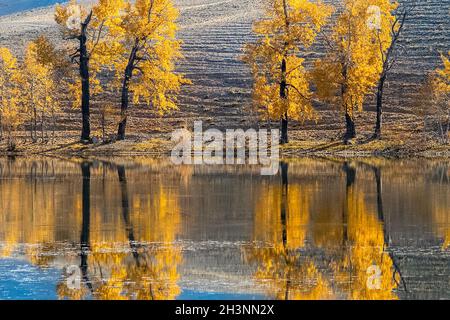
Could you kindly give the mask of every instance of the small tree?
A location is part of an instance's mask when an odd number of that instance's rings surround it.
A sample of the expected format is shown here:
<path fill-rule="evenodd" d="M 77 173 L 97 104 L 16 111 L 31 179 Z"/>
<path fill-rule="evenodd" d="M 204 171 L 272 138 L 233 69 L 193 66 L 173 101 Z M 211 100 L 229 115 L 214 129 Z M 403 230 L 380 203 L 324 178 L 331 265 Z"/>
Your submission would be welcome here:
<path fill-rule="evenodd" d="M 172 0 L 138 0 L 134 1 L 125 1 L 125 11 L 117 32 L 122 39 L 122 54 L 116 65 L 116 76 L 121 89 L 121 117 L 118 128 L 117 135 L 118 140 L 125 139 L 128 109 L 130 97 L 130 91 L 133 95 L 133 102 L 138 103 L 142 101 L 155 108 L 162 114 L 166 112 L 177 108 L 176 101 L 176 94 L 180 91 L 181 85 L 190 83 L 183 75 L 175 72 L 175 63 L 182 57 L 180 49 L 181 41 L 176 39 L 178 10 L 173 6 Z"/>
<path fill-rule="evenodd" d="M 262 117 L 268 119 L 281 120 L 281 144 L 288 143 L 288 117 L 298 120 L 310 119 L 315 117 L 311 103 L 311 94 L 309 86 L 309 77 L 303 65 L 304 59 L 300 57 L 314 42 L 317 35 L 325 24 L 332 12 L 332 8 L 319 2 L 303 0 L 266 0 L 266 5 L 264 18 L 254 24 L 253 30 L 258 38 L 255 43 L 246 45 L 244 60 L 250 65 L 254 79 L 253 92 L 254 103 L 259 107 L 263 107 Z"/>
<path fill-rule="evenodd" d="M 55 96 L 54 98 L 55 85 L 53 79 L 53 72 L 51 64 L 45 64 L 39 57 L 43 50 L 41 46 L 43 42 L 42 38 L 31 42 L 27 46 L 25 54 L 24 62 L 22 66 L 22 79 L 21 83 L 22 93 L 21 97 L 26 111 L 27 111 L 31 123 L 30 128 L 30 134 L 33 142 L 37 142 L 37 125 L 38 117 L 40 116 L 41 139 L 44 143 L 45 119 L 49 112 L 55 109 L 54 104 Z"/>
<path fill-rule="evenodd" d="M 421 113 L 427 118 L 431 119 L 438 126 L 438 134 L 440 141 L 444 144 L 448 144 L 449 140 L 450 126 L 450 61 L 448 56 L 440 55 L 443 63 L 443 68 L 435 70 L 428 78 L 424 86 L 422 87 L 421 94 L 418 100 Z M 450 57 L 450 52 L 448 54 Z"/>
<path fill-rule="evenodd" d="M 18 71 L 17 60 L 10 51 L 8 48 L 0 48 L 0 109 L 2 133 L 4 128 L 6 129 L 7 135 L 8 150 L 14 150 L 15 148 L 13 133 L 20 124 L 24 121 L 20 100 L 21 93 L 19 85 L 20 79 L 20 74 Z"/>
<path fill-rule="evenodd" d="M 385 53 L 390 43 L 390 28 L 393 18 L 391 13 L 397 5 L 388 0 L 378 0 L 374 1 L 362 0 L 345 0 L 342 10 L 338 16 L 335 24 L 332 29 L 331 36 L 326 38 L 325 42 L 328 48 L 327 56 L 316 61 L 314 75 L 318 96 L 326 101 L 338 104 L 345 115 L 346 131 L 343 139 L 346 141 L 356 136 L 354 113 L 362 109 L 365 97 L 377 84 L 382 68 L 380 56 L 380 43 L 381 45 L 381 52 Z"/>
<path fill-rule="evenodd" d="M 397 61 L 398 54 L 396 54 L 396 48 L 408 17 L 415 6 L 409 4 L 405 4 L 396 8 L 394 13 L 395 19 L 389 19 L 391 22 L 389 26 L 390 33 L 390 37 L 381 38 L 381 30 L 378 30 L 378 40 L 380 52 L 380 56 L 382 65 L 382 70 L 378 80 L 376 98 L 376 109 L 377 115 L 374 136 L 375 139 L 381 139 L 382 129 L 383 96 L 385 83 L 388 77 L 390 71 Z M 398 3 L 394 4 L 398 7 Z"/>

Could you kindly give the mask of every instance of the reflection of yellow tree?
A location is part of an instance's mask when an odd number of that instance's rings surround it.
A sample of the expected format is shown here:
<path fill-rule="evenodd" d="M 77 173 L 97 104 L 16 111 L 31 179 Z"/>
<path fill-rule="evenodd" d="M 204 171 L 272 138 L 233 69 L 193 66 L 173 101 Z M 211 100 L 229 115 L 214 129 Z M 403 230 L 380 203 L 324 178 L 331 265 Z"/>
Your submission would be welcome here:
<path fill-rule="evenodd" d="M 331 291 L 328 283 L 321 273 L 308 257 L 302 257 L 297 251 L 305 245 L 307 226 L 309 222 L 309 202 L 310 192 L 297 184 L 287 185 L 287 183 L 282 185 L 265 185 L 255 206 L 255 216 L 254 241 L 263 242 L 263 246 L 257 245 L 245 249 L 246 262 L 256 265 L 255 279 L 267 285 L 268 293 L 276 299 L 322 299 L 331 297 Z"/>
<path fill-rule="evenodd" d="M 326 204 L 314 205 L 314 220 L 310 216 L 310 207 L 314 199 L 308 185 L 291 184 L 286 188 L 276 185 L 266 186 L 255 207 L 255 240 L 270 244 L 246 249 L 247 262 L 256 264 L 255 278 L 267 284 L 271 295 L 279 299 L 323 299 L 341 296 L 351 299 L 396 299 L 394 292 L 398 282 L 393 261 L 385 249 L 385 236 L 381 217 L 367 209 L 364 198 L 364 194 L 355 187 L 355 169 L 345 166 L 347 177 L 347 185 L 344 198 L 339 196 L 334 199 L 335 204 L 344 200 L 343 212 Z M 315 255 L 303 256 L 297 252 L 305 245 L 306 231 L 312 232 L 309 236 L 314 246 L 323 254 L 315 260 Z M 374 270 L 379 272 L 379 276 L 369 273 L 371 266 L 376 266 Z M 282 213 L 285 208 L 287 212 L 284 226 Z M 324 261 L 328 266 L 318 267 Z"/>
<path fill-rule="evenodd" d="M 335 267 L 337 283 L 348 293 L 348 298 L 353 299 L 395 299 L 397 298 L 393 291 L 396 287 L 397 279 L 394 279 L 394 267 L 392 259 L 385 250 L 385 237 L 382 223 L 378 220 L 377 216 L 374 212 L 370 212 L 366 207 L 363 193 L 355 188 L 354 179 L 354 172 L 350 173 L 352 169 L 347 168 L 347 191 L 344 212 L 347 227 L 344 233 L 345 239 L 346 253 L 342 259 L 336 263 Z M 371 266 L 375 266 L 376 270 L 379 271 L 379 275 L 372 274 L 368 273 Z M 353 178 L 348 179 L 351 173 Z M 373 280 L 370 276 L 374 276 Z"/>
<path fill-rule="evenodd" d="M 94 208 L 91 213 L 89 267 L 89 280 L 92 285 L 91 293 L 95 299 L 152 299 L 156 300 L 175 299 L 180 292 L 177 282 L 179 276 L 176 268 L 181 263 L 181 250 L 174 244 L 180 222 L 180 211 L 176 192 L 172 189 L 165 189 L 162 180 L 152 184 L 151 197 L 141 197 L 137 194 L 130 193 L 124 168 L 119 165 L 119 185 L 121 202 L 122 206 L 117 205 L 122 211 L 118 214 L 122 219 L 115 221 L 109 230 L 105 230 L 101 217 L 102 211 Z M 74 298 L 79 299 L 85 297 L 89 292 L 85 287 L 75 290 L 69 290 L 64 280 L 58 287 L 59 298 Z M 78 291 L 75 295 L 72 291 Z"/>
<path fill-rule="evenodd" d="M 53 179 L 49 179 L 48 174 L 57 174 L 59 170 L 66 170 L 50 161 L 29 161 L 15 160 L 9 162 L 3 167 L 4 163 L 0 164 L 7 174 L 26 175 L 27 178 L 15 179 L 11 175 L 12 179 L 4 180 L 0 183 L 0 239 L 4 244 L 1 249 L 0 256 L 4 257 L 10 256 L 20 243 L 27 244 L 25 252 L 29 260 L 34 264 L 40 266 L 47 266 L 53 259 L 57 250 L 57 240 L 54 228 L 58 220 L 57 214 L 65 206 L 77 211 L 77 198 L 66 197 L 65 203 L 55 201 L 55 197 L 58 193 L 65 194 L 71 190 L 71 185 L 67 184 L 62 188 L 60 184 Z M 69 223 L 77 219 L 77 214 L 71 215 L 65 222 Z"/>
<path fill-rule="evenodd" d="M 445 250 L 450 247 L 450 227 L 448 219 L 450 214 L 448 209 L 447 202 L 443 200 L 439 203 L 434 204 L 433 219 L 438 226 L 441 225 L 445 227 L 438 228 L 437 232 L 439 236 L 443 237 L 444 240 L 442 246 L 442 250 Z"/>
<path fill-rule="evenodd" d="M 351 278 L 348 283 L 342 279 L 338 278 L 338 282 L 348 284 L 349 299 L 395 299 L 396 297 L 393 291 L 396 286 L 393 273 L 394 269 L 392 260 L 389 255 L 384 249 L 384 238 L 383 229 L 375 214 L 368 212 L 364 203 L 364 195 L 360 192 L 355 193 L 352 189 L 349 193 L 347 201 L 348 209 L 348 253 L 338 266 L 338 277 L 345 277 L 348 271 Z M 378 280 L 380 284 L 368 285 L 368 268 L 373 265 L 377 266 L 381 273 Z"/>
<path fill-rule="evenodd" d="M 443 249 L 446 249 L 450 247 L 450 229 L 449 229 L 446 231 L 444 243 L 443 245 Z"/>

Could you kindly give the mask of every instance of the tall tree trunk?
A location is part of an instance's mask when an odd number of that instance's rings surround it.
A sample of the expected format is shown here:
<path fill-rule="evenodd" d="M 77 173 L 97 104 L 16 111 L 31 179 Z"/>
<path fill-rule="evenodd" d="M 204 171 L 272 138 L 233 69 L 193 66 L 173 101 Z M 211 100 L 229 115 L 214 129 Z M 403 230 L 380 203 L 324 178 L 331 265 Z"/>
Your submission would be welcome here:
<path fill-rule="evenodd" d="M 382 133 L 382 114 L 383 100 L 384 84 L 386 79 L 386 75 L 382 75 L 379 81 L 376 98 L 376 110 L 377 114 L 375 130 L 373 138 L 377 139 L 381 139 Z"/>
<path fill-rule="evenodd" d="M 125 136 L 127 120 L 127 116 L 129 100 L 129 81 L 131 80 L 134 68 L 134 65 L 138 48 L 138 41 L 136 40 L 129 57 L 128 63 L 126 68 L 122 85 L 121 104 L 121 116 L 118 128 L 117 140 L 124 140 Z"/>
<path fill-rule="evenodd" d="M 287 89 L 286 72 L 287 68 L 286 64 L 286 60 L 285 57 L 282 61 L 281 66 L 281 71 L 280 92 L 280 98 L 281 98 L 283 102 L 287 102 Z M 284 144 L 288 143 L 288 115 L 287 111 L 285 111 L 281 118 L 281 124 L 280 144 Z"/>
<path fill-rule="evenodd" d="M 37 109 L 35 104 L 33 104 L 33 136 L 33 142 L 36 142 L 37 140 Z"/>
<path fill-rule="evenodd" d="M 81 34 L 79 38 L 80 44 L 80 59 L 79 68 L 82 85 L 81 109 L 82 113 L 82 123 L 81 142 L 90 142 L 90 86 L 89 63 L 89 56 L 87 48 L 87 28 L 90 22 L 92 15 L 92 11 L 82 24 L 81 29 Z"/>
<path fill-rule="evenodd" d="M 346 132 L 344 138 L 345 141 L 347 141 L 356 137 L 356 131 L 355 127 L 354 118 L 353 116 L 347 109 L 345 114 L 346 126 Z"/>
<path fill-rule="evenodd" d="M 382 193 L 383 185 L 382 187 L 381 169 L 378 167 L 373 167 L 373 171 L 375 176 L 376 185 L 377 193 L 377 207 L 378 217 L 380 221 L 384 224 L 385 222 L 383 206 L 382 197 Z"/>
<path fill-rule="evenodd" d="M 52 109 L 52 143 L 54 142 L 55 138 L 55 129 L 56 125 L 55 114 L 54 109 Z"/>
<path fill-rule="evenodd" d="M 348 81 L 347 77 L 348 75 L 347 65 L 345 62 L 343 66 L 342 74 L 344 81 L 341 87 L 341 96 L 344 109 L 345 113 L 346 131 L 345 135 L 344 136 L 344 141 L 347 141 L 346 142 L 351 139 L 355 138 L 356 134 L 354 119 L 353 114 L 353 106 L 349 104 L 347 96 L 346 98 L 348 87 L 346 81 Z"/>
<path fill-rule="evenodd" d="M 44 115 L 44 111 L 42 111 L 41 114 L 41 135 L 42 143 L 44 143 L 44 133 L 45 129 L 44 125 L 45 125 Z"/>

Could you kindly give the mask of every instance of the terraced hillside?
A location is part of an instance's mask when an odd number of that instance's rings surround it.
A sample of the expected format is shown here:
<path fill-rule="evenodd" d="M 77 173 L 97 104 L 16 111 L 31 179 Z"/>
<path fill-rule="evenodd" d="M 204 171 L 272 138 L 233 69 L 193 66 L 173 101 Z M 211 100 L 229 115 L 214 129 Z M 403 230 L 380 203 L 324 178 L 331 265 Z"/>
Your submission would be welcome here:
<path fill-rule="evenodd" d="M 183 46 L 185 58 L 179 65 L 179 70 L 185 73 L 194 83 L 184 89 L 180 98 L 180 110 L 162 120 L 146 108 L 133 108 L 130 124 L 132 130 L 142 133 L 148 133 L 164 131 L 186 124 L 190 125 L 194 119 L 203 119 L 208 125 L 217 127 L 256 126 L 256 117 L 252 114 L 251 101 L 251 79 L 248 68 L 240 61 L 243 44 L 252 40 L 251 23 L 261 15 L 261 0 L 176 0 L 181 11 L 179 36 L 184 42 Z M 440 64 L 439 52 L 447 52 L 450 48 L 449 18 L 450 8 L 450 0 L 422 0 L 409 21 L 402 40 L 403 54 L 390 77 L 386 94 L 386 125 L 395 134 L 400 131 L 419 130 L 422 120 L 413 115 L 414 98 L 418 86 L 428 72 Z M 27 39 L 34 37 L 42 31 L 57 39 L 61 38 L 52 19 L 52 8 L 46 8 L 27 13 L 17 14 L 0 18 L 0 45 L 16 48 L 22 48 Z M 323 137 L 327 131 L 332 137 L 342 130 L 343 124 L 337 112 L 331 106 L 320 110 L 322 118 L 318 123 L 293 124 L 300 129 L 305 137 Z M 360 129 L 368 131 L 372 128 L 373 112 L 364 112 L 357 119 Z M 61 121 L 60 129 L 75 131 L 78 127 L 78 112 L 73 110 L 68 121 Z M 316 50 L 315 56 L 320 55 L 321 47 L 319 44 Z M 327 0 L 326 2 L 338 4 L 340 0 Z M 370 111 L 374 107 L 369 103 L 366 109 Z M 93 120 L 95 124 L 97 117 L 94 110 Z"/>

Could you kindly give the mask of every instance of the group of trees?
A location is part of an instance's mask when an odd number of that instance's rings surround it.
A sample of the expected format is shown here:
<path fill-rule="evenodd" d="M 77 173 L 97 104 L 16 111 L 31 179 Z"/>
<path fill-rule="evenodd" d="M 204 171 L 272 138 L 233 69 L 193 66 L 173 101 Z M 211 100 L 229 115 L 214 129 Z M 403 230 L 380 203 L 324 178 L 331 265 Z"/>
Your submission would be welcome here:
<path fill-rule="evenodd" d="M 339 107 L 345 116 L 346 130 L 343 140 L 347 141 L 356 137 L 355 119 L 354 115 L 356 111 L 362 110 L 365 99 L 369 94 L 376 94 L 376 105 L 377 109 L 374 133 L 374 138 L 381 138 L 382 128 L 383 95 L 386 79 L 398 56 L 396 47 L 408 16 L 414 8 L 414 4 L 399 5 L 396 1 L 386 0 L 344 0 L 341 7 L 334 8 L 319 1 L 297 0 L 266 0 L 265 17 L 254 24 L 254 32 L 257 36 L 256 42 L 247 45 L 244 59 L 251 67 L 254 79 L 253 98 L 256 105 L 261 108 L 261 115 L 268 120 L 281 121 L 281 143 L 288 143 L 287 126 L 288 118 L 303 121 L 317 118 L 313 107 L 313 103 L 328 103 Z M 320 39 L 326 50 L 321 58 L 305 63 L 312 46 Z M 433 86 L 440 96 L 446 91 L 448 105 L 448 71 L 439 71 L 440 85 Z M 313 66 L 307 70 L 306 65 Z M 448 60 L 443 61 L 448 64 Z"/>
<path fill-rule="evenodd" d="M 83 122 L 81 140 L 90 141 L 90 104 L 91 94 L 101 93 L 107 85 L 120 93 L 121 98 L 120 109 L 120 119 L 117 132 L 117 139 L 122 141 L 125 137 L 128 109 L 131 92 L 134 103 L 144 102 L 158 109 L 161 113 L 176 108 L 176 96 L 182 85 L 190 82 L 183 75 L 175 72 L 175 63 L 182 57 L 180 49 L 181 43 L 175 36 L 177 28 L 175 21 L 178 16 L 178 11 L 173 5 L 171 0 L 100 0 L 90 9 L 78 5 L 76 1 L 72 0 L 67 6 L 56 6 L 55 20 L 61 26 L 67 40 L 76 40 L 76 49 L 70 54 L 71 60 L 79 66 L 79 78 L 74 87 L 75 96 L 80 97 L 77 101 L 81 106 Z M 103 81 L 98 80 L 104 71 L 112 71 L 113 76 Z"/>
<path fill-rule="evenodd" d="M 48 137 L 45 120 L 50 114 L 53 124 L 53 132 L 52 137 L 54 137 L 55 119 L 55 113 L 60 108 L 56 95 L 58 91 L 56 87 L 57 80 L 60 76 L 57 64 L 59 62 L 57 50 L 47 38 L 41 36 L 26 45 L 25 53 L 23 61 L 19 62 L 9 49 L 0 47 L 0 135 L 2 139 L 5 129 L 9 148 L 14 148 L 14 143 L 12 132 L 20 125 L 27 122 L 32 142 L 37 142 L 39 129 L 42 141 Z"/>
<path fill-rule="evenodd" d="M 91 127 L 90 114 L 92 96 L 117 92 L 120 97 L 120 118 L 117 130 L 117 140 L 125 139 L 128 108 L 131 101 L 137 104 L 142 102 L 153 107 L 161 113 L 177 108 L 176 96 L 182 85 L 190 83 L 183 75 L 175 72 L 175 64 L 181 57 L 181 42 L 176 38 L 178 10 L 174 7 L 171 0 L 99 0 L 91 6 L 83 6 L 75 0 L 71 0 L 67 5 L 57 5 L 55 12 L 55 20 L 60 27 L 66 44 L 63 49 L 58 50 L 43 36 L 29 43 L 25 51 L 24 57 L 21 62 L 6 48 L 0 48 L 0 111 L 1 129 L 5 128 L 12 145 L 12 131 L 26 121 L 33 141 L 37 140 L 38 118 L 43 139 L 45 120 L 51 114 L 53 119 L 58 108 L 59 94 L 69 94 L 74 107 L 81 107 L 82 120 L 81 141 L 86 142 L 91 141 Z M 103 116 L 110 112 L 108 106 L 101 110 Z M 102 117 L 103 132 L 105 122 Z M 107 99 L 113 101 L 114 97 Z"/>
<path fill-rule="evenodd" d="M 91 103 L 93 96 L 108 95 L 108 103 L 119 99 L 120 118 L 117 125 L 117 139 L 122 141 L 125 137 L 129 105 L 143 103 L 152 107 L 162 114 L 177 108 L 177 96 L 182 86 L 191 82 L 175 70 L 175 64 L 181 57 L 181 41 L 176 38 L 178 11 L 170 0 L 98 0 L 90 7 L 71 0 L 68 4 L 56 6 L 55 20 L 61 29 L 66 46 L 57 50 L 43 35 L 27 45 L 23 59 L 19 61 L 7 48 L 0 48 L 0 135 L 7 131 L 9 145 L 13 146 L 12 131 L 25 122 L 33 142 L 38 140 L 38 127 L 43 141 L 47 118 L 52 120 L 55 129 L 55 114 L 60 107 L 61 94 L 69 94 L 74 107 L 81 108 L 82 122 L 81 141 L 91 142 Z M 300 121 L 317 119 L 314 105 L 324 103 L 338 106 L 345 116 L 346 130 L 343 140 L 347 141 L 356 137 L 355 112 L 361 110 L 368 94 L 376 94 L 376 115 L 374 138 L 381 138 L 384 85 L 398 55 L 396 47 L 408 16 L 415 6 L 411 4 L 400 5 L 394 0 L 345 0 L 339 8 L 313 0 L 265 0 L 265 16 L 254 23 L 255 42 L 246 45 L 244 59 L 250 66 L 254 79 L 253 100 L 261 110 L 262 119 L 280 121 L 281 143 L 288 143 L 288 119 Z M 436 112 L 442 139 L 447 141 L 450 127 L 449 98 L 449 59 L 443 55 L 444 68 L 434 72 L 427 85 L 428 95 Z M 313 47 L 319 42 L 326 48 L 321 57 L 314 60 L 309 58 Z M 105 117 L 112 112 L 110 104 L 100 107 L 102 130 L 105 139 Z"/>

